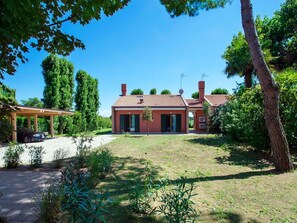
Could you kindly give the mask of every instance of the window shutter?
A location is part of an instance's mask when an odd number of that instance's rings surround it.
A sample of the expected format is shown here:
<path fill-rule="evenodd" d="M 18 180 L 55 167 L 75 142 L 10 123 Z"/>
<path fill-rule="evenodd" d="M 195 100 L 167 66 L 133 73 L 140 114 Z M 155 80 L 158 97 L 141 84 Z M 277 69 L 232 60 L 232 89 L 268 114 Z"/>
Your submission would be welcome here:
<path fill-rule="evenodd" d="M 176 117 L 176 130 L 177 132 L 181 132 L 181 114 L 177 114 Z"/>
<path fill-rule="evenodd" d="M 140 132 L 140 115 L 135 115 L 135 132 Z"/>
<path fill-rule="evenodd" d="M 123 133 L 121 132 L 125 131 L 125 127 L 124 122 L 125 124 L 125 116 L 124 115 L 120 115 L 120 132 Z"/>
<path fill-rule="evenodd" d="M 163 114 L 161 116 L 161 132 L 166 132 L 166 116 L 167 115 Z"/>

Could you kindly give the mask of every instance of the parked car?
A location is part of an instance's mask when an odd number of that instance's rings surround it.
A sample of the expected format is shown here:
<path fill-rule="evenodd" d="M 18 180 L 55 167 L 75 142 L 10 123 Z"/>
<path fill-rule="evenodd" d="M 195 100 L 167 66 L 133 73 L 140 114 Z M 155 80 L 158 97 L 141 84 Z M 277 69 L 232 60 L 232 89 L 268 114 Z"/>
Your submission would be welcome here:
<path fill-rule="evenodd" d="M 39 142 L 43 141 L 46 137 L 45 133 L 43 132 L 36 132 L 28 128 L 24 127 L 18 127 L 17 130 L 17 141 L 20 142 L 28 143 L 31 142 Z"/>

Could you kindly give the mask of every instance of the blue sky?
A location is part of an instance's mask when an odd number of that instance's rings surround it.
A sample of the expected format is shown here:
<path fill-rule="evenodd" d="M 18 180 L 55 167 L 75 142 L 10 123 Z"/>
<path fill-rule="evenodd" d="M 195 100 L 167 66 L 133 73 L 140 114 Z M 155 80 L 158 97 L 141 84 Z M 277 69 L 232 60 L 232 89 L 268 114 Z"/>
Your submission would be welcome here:
<path fill-rule="evenodd" d="M 120 83 L 127 83 L 128 92 L 135 88 L 142 88 L 147 95 L 152 88 L 157 88 L 158 94 L 164 89 L 169 89 L 173 93 L 177 93 L 180 88 L 180 76 L 183 72 L 186 76 L 183 80 L 184 97 L 190 98 L 192 93 L 197 91 L 197 82 L 202 79 L 202 74 L 206 74 L 206 94 L 210 93 L 214 89 L 219 87 L 226 88 L 231 92 L 236 86 L 236 82 L 240 83 L 244 80 L 240 78 L 227 79 L 224 73 L 225 61 L 220 57 L 231 41 L 233 35 L 242 30 L 239 0 L 237 0 L 223 9 L 218 9 L 207 12 L 201 12 L 199 16 L 190 18 L 186 16 L 172 19 L 158 0 L 132 0 L 128 6 L 111 17 L 105 17 L 98 21 L 94 21 L 86 26 L 67 24 L 63 26 L 64 30 L 82 40 L 86 46 L 85 50 L 77 49 L 67 57 L 74 65 L 76 71 L 83 69 L 99 80 L 99 90 L 101 106 L 98 113 L 106 116 L 110 115 L 110 108 L 120 94 Z M 42 51 L 31 50 L 27 55 L 29 62 L 19 66 L 15 75 L 11 77 L 6 75 L 4 83 L 17 90 L 17 100 L 27 99 L 31 97 L 43 98 L 44 81 L 41 71 L 41 62 L 48 54 Z M 253 0 L 255 15 L 267 16 L 271 17 L 274 11 L 279 9 L 284 0 Z"/>

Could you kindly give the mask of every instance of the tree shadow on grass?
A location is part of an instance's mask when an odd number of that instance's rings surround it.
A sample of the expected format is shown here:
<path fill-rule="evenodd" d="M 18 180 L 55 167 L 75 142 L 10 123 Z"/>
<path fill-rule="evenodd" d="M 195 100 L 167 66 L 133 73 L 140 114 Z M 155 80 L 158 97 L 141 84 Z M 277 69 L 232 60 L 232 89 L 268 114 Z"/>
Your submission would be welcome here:
<path fill-rule="evenodd" d="M 238 213 L 221 210 L 217 210 L 206 214 L 206 217 L 210 218 L 212 221 L 213 222 L 218 222 L 216 221 L 227 223 L 239 223 L 246 222 L 245 218 L 244 220 L 242 216 L 242 215 Z M 260 222 L 254 219 L 248 219 L 248 222 L 251 223 L 260 223 Z"/>
<path fill-rule="evenodd" d="M 108 194 L 112 201 L 112 204 L 110 208 L 110 214 L 106 214 L 106 222 L 117 223 L 127 222 L 132 223 L 159 223 L 163 222 L 152 216 L 150 216 L 139 214 L 134 213 L 129 200 L 129 194 L 134 188 L 140 177 L 147 173 L 147 160 L 143 159 L 139 159 L 131 157 L 115 157 L 115 161 L 112 172 L 106 178 L 102 180 L 98 186 L 101 189 L 108 192 Z M 155 183 L 158 178 L 160 169 L 149 164 L 149 173 Z"/>
<path fill-rule="evenodd" d="M 190 183 L 194 183 L 208 181 L 213 181 L 232 180 L 238 180 L 247 179 L 251 177 L 258 176 L 272 175 L 276 174 L 280 174 L 280 172 L 273 170 L 266 170 L 264 171 L 253 171 L 243 172 L 235 174 L 224 175 L 220 176 L 201 176 L 192 178 L 180 179 L 170 180 L 169 183 L 174 185 L 182 182 Z"/>
<path fill-rule="evenodd" d="M 231 145 L 235 145 L 234 140 L 231 139 L 227 137 L 219 136 L 212 137 L 204 136 L 206 137 L 201 137 L 190 139 L 188 139 L 184 140 L 194 144 L 200 144 L 204 145 L 217 147 L 221 147 L 226 144 Z"/>
<path fill-rule="evenodd" d="M 102 184 L 107 191 L 108 191 L 111 196 L 127 196 L 131 190 L 135 187 L 137 180 L 146 173 L 146 169 L 147 161 L 144 159 L 139 159 L 131 157 L 116 157 L 114 166 L 111 174 L 102 181 Z M 150 165 L 149 166 L 149 173 L 153 181 L 157 181 L 159 174 L 160 168 Z"/>
<path fill-rule="evenodd" d="M 271 166 L 268 155 L 257 151 L 252 148 L 247 146 L 243 144 L 237 143 L 233 140 L 227 137 L 218 136 L 216 137 L 201 137 L 193 139 L 187 140 L 188 141 L 195 144 L 200 144 L 209 146 L 218 147 L 222 150 L 226 151 L 230 154 L 225 155 L 215 158 L 218 164 L 223 164 L 245 166 L 255 169 L 262 169 Z"/>
<path fill-rule="evenodd" d="M 268 155 L 261 152 L 259 152 L 249 148 L 239 148 L 236 146 L 228 146 L 225 150 L 229 152 L 229 154 L 218 157 L 215 158 L 217 162 L 217 163 L 222 164 L 245 166 L 249 167 L 253 169 L 261 169 L 266 168 L 271 166 L 271 163 L 267 160 L 269 159 Z"/>

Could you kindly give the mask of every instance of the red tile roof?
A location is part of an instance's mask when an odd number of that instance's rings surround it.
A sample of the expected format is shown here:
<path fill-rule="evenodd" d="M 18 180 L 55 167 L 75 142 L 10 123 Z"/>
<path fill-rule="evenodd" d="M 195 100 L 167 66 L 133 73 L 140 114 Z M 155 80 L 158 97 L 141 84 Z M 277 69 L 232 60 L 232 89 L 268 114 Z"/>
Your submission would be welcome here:
<path fill-rule="evenodd" d="M 145 106 L 154 107 L 183 107 L 187 106 L 182 96 L 178 95 L 125 95 L 127 96 L 122 96 L 117 100 L 113 106 L 116 107 L 147 107 Z"/>
<path fill-rule="evenodd" d="M 198 99 L 186 99 L 186 101 L 188 104 L 190 108 L 203 108 L 203 106 L 201 102 L 200 103 Z"/>
<path fill-rule="evenodd" d="M 230 96 L 228 95 L 205 95 L 205 97 L 203 98 L 207 99 L 205 100 L 209 102 L 211 106 L 215 106 L 216 107 L 226 103 L 229 99 Z"/>

